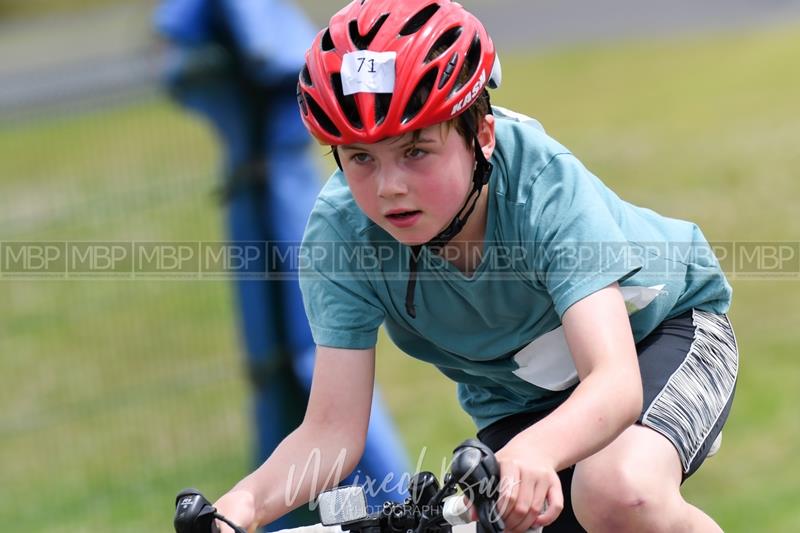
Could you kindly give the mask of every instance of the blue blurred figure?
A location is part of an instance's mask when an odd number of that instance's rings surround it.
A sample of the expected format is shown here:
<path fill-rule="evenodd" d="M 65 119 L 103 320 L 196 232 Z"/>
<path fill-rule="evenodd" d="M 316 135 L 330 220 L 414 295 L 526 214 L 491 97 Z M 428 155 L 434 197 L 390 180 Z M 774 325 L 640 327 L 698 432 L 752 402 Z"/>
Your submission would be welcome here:
<path fill-rule="evenodd" d="M 296 85 L 307 43 L 313 39 L 313 28 L 297 7 L 283 0 L 163 0 L 155 12 L 155 27 L 166 39 L 164 80 L 172 96 L 184 106 L 209 119 L 224 148 L 224 194 L 227 206 L 229 239 L 234 243 L 259 243 L 263 250 L 259 261 L 250 262 L 237 277 L 236 290 L 248 369 L 254 388 L 254 408 L 257 427 L 257 462 L 263 461 L 280 441 L 302 421 L 313 369 L 314 345 L 304 312 L 297 280 L 289 266 L 268 264 L 268 257 L 283 257 L 301 241 L 307 218 L 315 201 L 320 185 L 308 136 L 297 110 Z M 394 473 L 393 488 L 406 468 L 407 460 L 392 425 L 376 393 L 365 454 L 355 474 L 361 480 L 368 476 L 380 484 L 389 472 Z M 313 518 L 297 513 L 270 525 L 271 530 L 306 524 Z M 387 499 L 400 500 L 405 494 L 398 490 L 373 496 L 370 503 L 374 504 Z M 267 271 L 271 280 L 245 279 L 250 272 L 256 276 Z"/>

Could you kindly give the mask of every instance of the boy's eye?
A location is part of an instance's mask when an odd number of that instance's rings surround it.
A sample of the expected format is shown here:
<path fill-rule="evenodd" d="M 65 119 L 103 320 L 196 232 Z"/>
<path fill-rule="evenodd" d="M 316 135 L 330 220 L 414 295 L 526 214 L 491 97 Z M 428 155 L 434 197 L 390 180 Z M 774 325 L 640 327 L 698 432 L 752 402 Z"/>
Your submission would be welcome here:
<path fill-rule="evenodd" d="M 356 163 L 361 164 L 369 162 L 371 159 L 370 155 L 366 153 L 354 153 L 350 158 L 350 160 Z"/>
<path fill-rule="evenodd" d="M 428 153 L 426 151 L 419 148 L 413 147 L 415 148 L 410 148 L 406 153 L 406 157 L 408 157 L 412 159 L 418 159 L 422 157 Z"/>

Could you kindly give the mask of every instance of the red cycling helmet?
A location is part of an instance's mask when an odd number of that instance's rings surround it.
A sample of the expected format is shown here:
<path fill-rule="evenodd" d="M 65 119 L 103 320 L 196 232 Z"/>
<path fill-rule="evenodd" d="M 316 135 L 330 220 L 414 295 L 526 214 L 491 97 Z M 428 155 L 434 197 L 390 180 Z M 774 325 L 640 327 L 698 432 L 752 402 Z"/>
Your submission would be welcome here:
<path fill-rule="evenodd" d="M 300 75 L 297 95 L 302 117 L 310 132 L 323 144 L 334 145 L 376 142 L 386 138 L 404 134 L 454 118 L 467 109 L 487 86 L 498 87 L 500 80 L 500 68 L 493 43 L 480 21 L 459 4 L 449 0 L 355 0 L 332 17 L 329 26 L 318 34 L 306 55 L 306 64 Z"/>

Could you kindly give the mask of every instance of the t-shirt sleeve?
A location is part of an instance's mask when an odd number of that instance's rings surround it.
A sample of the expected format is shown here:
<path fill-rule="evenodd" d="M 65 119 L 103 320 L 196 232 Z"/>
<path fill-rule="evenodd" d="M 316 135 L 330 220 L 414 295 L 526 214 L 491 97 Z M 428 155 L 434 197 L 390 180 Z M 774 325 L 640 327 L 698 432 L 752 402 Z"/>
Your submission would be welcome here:
<path fill-rule="evenodd" d="M 377 341 L 378 330 L 384 319 L 385 314 L 379 300 L 368 279 L 369 272 L 358 272 L 357 263 L 353 258 L 358 256 L 356 247 L 366 245 L 346 236 L 346 231 L 337 230 L 338 224 L 332 222 L 330 214 L 322 214 L 316 207 L 310 217 L 299 256 L 298 265 L 301 292 L 312 335 L 316 344 L 335 348 L 364 349 L 374 347 Z"/>
<path fill-rule="evenodd" d="M 533 260 L 533 280 L 545 288 L 552 298 L 556 312 L 561 317 L 573 304 L 615 282 L 625 280 L 642 268 L 642 260 L 628 241 L 610 209 L 605 194 L 612 194 L 572 154 L 564 153 L 554 156 L 534 180 L 529 200 L 528 221 L 528 240 Z"/>

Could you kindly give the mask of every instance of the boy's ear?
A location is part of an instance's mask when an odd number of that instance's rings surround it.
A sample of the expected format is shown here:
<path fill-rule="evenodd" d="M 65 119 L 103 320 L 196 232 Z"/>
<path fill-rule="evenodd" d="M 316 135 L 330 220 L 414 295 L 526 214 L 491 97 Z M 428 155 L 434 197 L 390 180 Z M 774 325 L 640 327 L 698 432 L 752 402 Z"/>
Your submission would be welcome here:
<path fill-rule="evenodd" d="M 487 114 L 480 122 L 478 130 L 478 140 L 481 146 L 485 158 L 489 160 L 494 151 L 496 142 L 495 131 L 495 117 L 491 114 Z"/>

